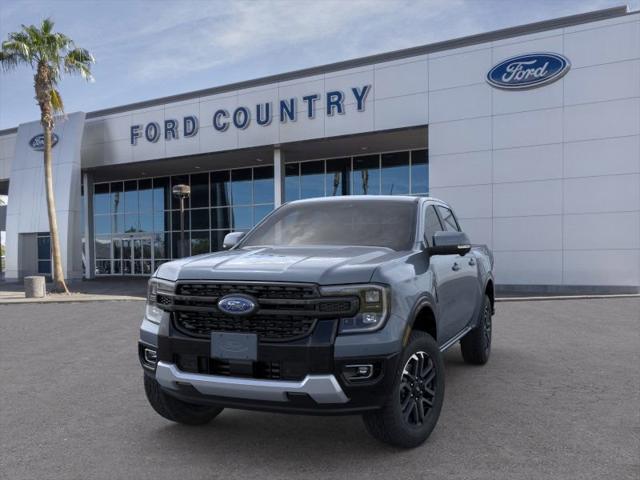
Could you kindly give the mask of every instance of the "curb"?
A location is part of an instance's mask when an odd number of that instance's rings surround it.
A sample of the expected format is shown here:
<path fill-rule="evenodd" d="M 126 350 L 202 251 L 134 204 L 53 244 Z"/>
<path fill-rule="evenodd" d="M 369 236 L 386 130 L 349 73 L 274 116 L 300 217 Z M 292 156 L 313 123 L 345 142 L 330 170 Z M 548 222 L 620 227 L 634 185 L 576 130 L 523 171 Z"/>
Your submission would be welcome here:
<path fill-rule="evenodd" d="M 595 299 L 607 299 L 630 298 L 640 298 L 640 294 L 597 294 L 591 295 L 585 294 L 587 295 L 574 295 L 552 296 L 542 296 L 520 297 L 498 297 L 494 300 L 497 302 L 513 302 L 536 301 L 572 300 Z"/>
<path fill-rule="evenodd" d="M 99 298 L 101 297 L 81 298 L 63 298 L 47 299 L 46 297 L 43 299 L 28 299 L 24 298 L 14 299 L 0 299 L 0 305 L 38 304 L 51 304 L 74 303 L 99 302 L 111 302 L 140 301 L 147 301 L 144 297 L 113 296 L 111 297 L 107 297 Z"/>

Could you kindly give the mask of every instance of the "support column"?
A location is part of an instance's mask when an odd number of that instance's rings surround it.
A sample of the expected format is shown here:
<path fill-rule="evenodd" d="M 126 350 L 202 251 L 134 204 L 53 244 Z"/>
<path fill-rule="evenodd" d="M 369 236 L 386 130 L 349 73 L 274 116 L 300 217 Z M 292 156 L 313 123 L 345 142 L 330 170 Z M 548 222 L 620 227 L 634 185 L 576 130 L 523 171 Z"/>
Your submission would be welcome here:
<path fill-rule="evenodd" d="M 277 208 L 285 202 L 285 163 L 284 154 L 278 145 L 274 150 L 274 203 L 275 208 Z"/>
<path fill-rule="evenodd" d="M 83 213 L 84 241 L 84 251 L 85 279 L 93 279 L 95 275 L 94 234 L 93 221 L 93 176 L 89 173 L 85 172 L 83 175 L 83 188 L 84 192 L 83 201 Z"/>

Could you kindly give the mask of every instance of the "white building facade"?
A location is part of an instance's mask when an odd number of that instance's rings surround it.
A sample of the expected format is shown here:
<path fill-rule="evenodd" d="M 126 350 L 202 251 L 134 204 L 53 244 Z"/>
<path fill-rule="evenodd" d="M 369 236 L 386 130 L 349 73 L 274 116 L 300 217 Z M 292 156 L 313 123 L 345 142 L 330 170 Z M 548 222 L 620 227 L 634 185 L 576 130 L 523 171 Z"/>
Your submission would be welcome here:
<path fill-rule="evenodd" d="M 61 232 L 64 268 L 71 279 L 99 275 L 149 275 L 157 265 L 180 255 L 179 206 L 169 191 L 176 184 L 190 184 L 192 192 L 185 216 L 185 252 L 193 254 L 219 250 L 224 233 L 250 228 L 280 203 L 304 197 L 357 194 L 427 194 L 450 202 L 473 243 L 485 243 L 494 250 L 497 282 L 504 290 L 638 292 L 640 288 L 640 14 L 621 7 L 547 21 L 340 63 L 86 114 L 71 114 L 57 123 L 54 156 L 55 192 Z M 7 280 L 49 269 L 48 230 L 37 121 L 0 132 L 0 194 L 6 194 Z"/>

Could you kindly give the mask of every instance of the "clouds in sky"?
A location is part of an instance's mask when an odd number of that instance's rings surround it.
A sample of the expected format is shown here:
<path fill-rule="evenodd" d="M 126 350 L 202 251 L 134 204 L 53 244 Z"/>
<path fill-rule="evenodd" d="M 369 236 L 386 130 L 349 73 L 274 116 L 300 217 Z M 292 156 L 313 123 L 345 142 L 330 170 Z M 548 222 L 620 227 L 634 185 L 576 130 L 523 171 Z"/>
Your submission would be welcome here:
<path fill-rule="evenodd" d="M 621 0 L 290 0 L 231 1 L 213 0 L 100 1 L 74 0 L 40 1 L 4 0 L 0 6 L 0 35 L 3 41 L 8 32 L 18 29 L 21 23 L 37 23 L 43 16 L 52 16 L 58 29 L 74 38 L 78 44 L 93 51 L 98 63 L 94 67 L 95 84 L 86 84 L 79 79 L 64 80 L 61 89 L 67 111 L 87 111 L 299 69 L 448 39 L 545 19 L 619 5 Z M 33 99 L 32 73 L 24 69 L 17 72 L 0 75 L 0 129 L 39 118 Z"/>

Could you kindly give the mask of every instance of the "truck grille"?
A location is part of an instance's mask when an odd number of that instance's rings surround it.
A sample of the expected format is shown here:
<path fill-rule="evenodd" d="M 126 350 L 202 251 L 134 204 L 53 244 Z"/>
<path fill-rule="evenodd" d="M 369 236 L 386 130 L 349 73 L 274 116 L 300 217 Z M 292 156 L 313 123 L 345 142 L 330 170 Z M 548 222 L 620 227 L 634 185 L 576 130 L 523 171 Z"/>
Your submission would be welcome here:
<path fill-rule="evenodd" d="M 358 297 L 322 297 L 317 286 L 309 284 L 215 283 L 217 282 L 194 282 L 192 283 L 179 283 L 174 295 L 162 294 L 157 295 L 157 302 L 160 307 L 173 313 L 174 327 L 183 334 L 196 337 L 209 337 L 212 332 L 226 332 L 257 333 L 260 341 L 271 342 L 281 342 L 302 338 L 311 334 L 319 318 L 336 318 L 355 315 L 359 307 Z M 244 294 L 252 297 L 257 301 L 258 307 L 257 311 L 247 316 L 228 315 L 217 308 L 217 303 L 220 298 L 232 294 Z"/>

